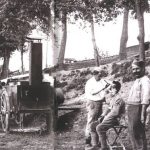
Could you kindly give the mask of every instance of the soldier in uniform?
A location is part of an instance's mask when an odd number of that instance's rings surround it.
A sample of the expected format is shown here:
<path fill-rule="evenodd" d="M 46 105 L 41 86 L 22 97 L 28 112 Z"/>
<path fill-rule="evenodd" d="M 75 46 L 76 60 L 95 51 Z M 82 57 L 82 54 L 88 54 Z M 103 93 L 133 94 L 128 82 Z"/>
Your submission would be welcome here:
<path fill-rule="evenodd" d="M 147 144 L 145 132 L 146 113 L 147 106 L 149 105 L 150 95 L 150 82 L 149 78 L 145 75 L 145 65 L 144 61 L 136 60 L 134 60 L 132 64 L 132 70 L 133 74 L 135 77 L 136 78 L 130 91 L 130 92 L 127 103 L 127 107 L 128 123 L 128 128 L 133 150 L 147 150 Z"/>

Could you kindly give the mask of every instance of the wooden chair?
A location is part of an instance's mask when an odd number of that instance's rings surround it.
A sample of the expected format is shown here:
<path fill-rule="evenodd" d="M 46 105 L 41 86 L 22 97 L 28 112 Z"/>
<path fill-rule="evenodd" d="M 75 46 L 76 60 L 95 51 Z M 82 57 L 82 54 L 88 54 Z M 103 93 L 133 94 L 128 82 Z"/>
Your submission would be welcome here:
<path fill-rule="evenodd" d="M 121 150 L 119 149 L 126 150 L 125 146 L 122 141 L 121 134 L 127 127 L 128 126 L 122 125 L 117 125 L 119 126 L 114 126 L 108 130 L 107 136 L 107 143 L 109 147 L 110 150 L 114 150 L 115 149 L 116 150 L 118 149 Z M 111 141 L 108 137 L 109 136 L 112 136 L 112 132 L 114 137 L 113 138 L 111 137 Z"/>

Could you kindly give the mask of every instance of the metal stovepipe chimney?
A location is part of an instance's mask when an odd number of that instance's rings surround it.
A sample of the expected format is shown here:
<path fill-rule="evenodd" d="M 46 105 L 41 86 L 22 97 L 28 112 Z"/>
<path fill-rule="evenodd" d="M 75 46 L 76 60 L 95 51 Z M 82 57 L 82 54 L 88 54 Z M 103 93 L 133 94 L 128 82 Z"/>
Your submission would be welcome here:
<path fill-rule="evenodd" d="M 34 86 L 39 85 L 42 83 L 42 43 L 37 43 L 31 42 L 31 46 L 29 56 L 29 84 Z"/>

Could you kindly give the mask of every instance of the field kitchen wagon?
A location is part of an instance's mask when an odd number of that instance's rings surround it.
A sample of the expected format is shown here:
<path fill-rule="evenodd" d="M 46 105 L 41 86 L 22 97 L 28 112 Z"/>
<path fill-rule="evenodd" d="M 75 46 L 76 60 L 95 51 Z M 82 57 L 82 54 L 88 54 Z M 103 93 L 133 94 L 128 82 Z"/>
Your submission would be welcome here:
<path fill-rule="evenodd" d="M 43 113 L 46 115 L 46 119 L 47 129 L 49 132 L 53 127 L 54 123 L 54 111 L 55 87 L 51 86 L 49 82 L 43 82 L 42 67 L 42 44 L 39 39 L 32 39 L 31 44 L 29 56 L 29 79 L 27 80 L 23 80 L 23 76 L 21 79 L 16 78 L 8 78 L 7 82 L 5 85 L 1 80 L 0 92 L 1 96 L 0 105 L 0 113 L 2 128 L 5 133 L 9 132 L 10 126 L 10 117 L 13 115 L 16 122 L 22 127 L 23 127 L 23 121 L 25 113 Z"/>

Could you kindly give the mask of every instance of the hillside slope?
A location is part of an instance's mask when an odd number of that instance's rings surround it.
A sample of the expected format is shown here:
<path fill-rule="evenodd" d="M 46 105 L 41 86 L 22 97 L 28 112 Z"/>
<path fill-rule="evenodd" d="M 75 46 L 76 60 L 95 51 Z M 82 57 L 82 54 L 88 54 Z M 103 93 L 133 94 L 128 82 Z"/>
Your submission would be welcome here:
<path fill-rule="evenodd" d="M 81 105 L 82 107 L 83 108 L 77 111 L 64 111 L 60 110 L 59 113 L 58 128 L 56 136 L 56 144 L 55 146 L 56 150 L 84 150 L 85 138 L 84 134 L 86 122 L 86 113 L 85 105 L 86 99 L 84 95 L 84 87 L 87 80 L 91 77 L 91 73 L 93 69 L 94 68 L 82 68 L 84 69 L 69 71 L 62 71 L 57 74 L 57 78 L 59 81 L 58 86 L 63 88 L 63 89 L 65 93 L 65 102 L 64 104 L 69 106 L 76 105 Z M 130 68 L 131 62 L 129 61 L 125 62 L 114 63 L 100 67 L 104 70 L 103 75 L 104 77 L 111 80 L 119 80 L 122 84 L 121 93 L 124 100 L 126 101 L 129 93 L 129 91 L 132 85 L 133 81 L 131 70 L 131 66 Z M 129 139 L 127 130 L 123 133 L 122 137 L 123 141 L 125 144 L 127 148 L 127 150 L 131 150 L 131 145 Z M 149 76 L 150 73 L 149 58 L 146 62 L 146 72 Z M 147 139 L 150 139 L 150 130 L 148 126 L 147 135 Z M 150 140 L 148 140 L 148 145 L 150 145 Z"/>

